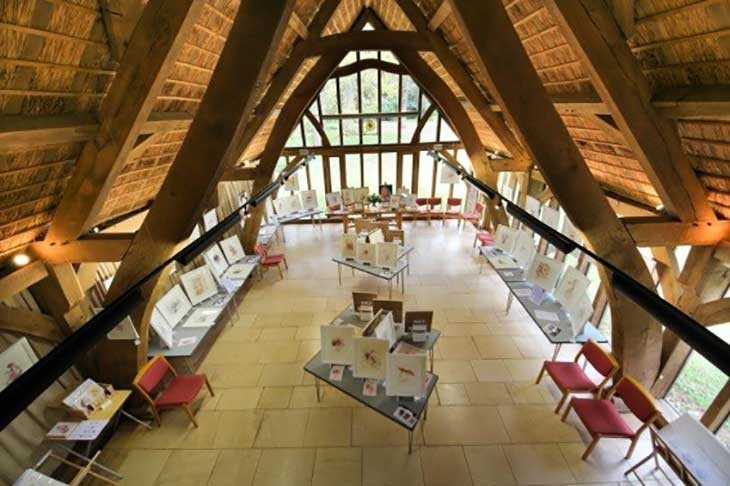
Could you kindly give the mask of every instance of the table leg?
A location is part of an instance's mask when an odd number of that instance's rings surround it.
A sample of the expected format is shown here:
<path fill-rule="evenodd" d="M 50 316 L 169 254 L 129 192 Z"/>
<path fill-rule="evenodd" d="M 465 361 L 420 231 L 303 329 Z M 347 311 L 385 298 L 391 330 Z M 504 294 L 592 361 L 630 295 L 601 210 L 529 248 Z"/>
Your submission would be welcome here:
<path fill-rule="evenodd" d="M 508 295 L 505 313 L 508 314 L 509 314 L 513 300 L 513 294 L 510 292 Z"/>
<path fill-rule="evenodd" d="M 321 402 L 320 393 L 320 386 L 319 379 L 317 378 L 315 378 L 315 385 L 317 402 Z"/>
<path fill-rule="evenodd" d="M 406 255 L 407 263 L 407 268 L 406 266 L 407 275 L 410 275 L 410 252 Z"/>
<path fill-rule="evenodd" d="M 389 299 L 392 299 L 392 279 L 390 279 L 388 280 L 389 290 Z"/>
<path fill-rule="evenodd" d="M 402 275 L 401 282 L 401 287 L 402 295 L 405 295 L 405 275 Z"/>
<path fill-rule="evenodd" d="M 408 453 L 411 454 L 412 452 L 413 435 L 413 431 L 411 430 L 408 431 L 409 436 L 408 443 Z"/>
<path fill-rule="evenodd" d="M 338 272 L 338 277 L 339 285 L 341 288 L 342 284 L 341 269 L 341 264 L 339 263 L 337 264 Z"/>
<path fill-rule="evenodd" d="M 557 343 L 555 347 L 555 350 L 553 354 L 552 361 L 554 361 L 556 360 L 558 356 L 562 345 L 561 343 Z"/>
<path fill-rule="evenodd" d="M 430 365 L 430 372 L 433 373 L 434 369 L 434 350 L 433 348 L 429 351 Z"/>
<path fill-rule="evenodd" d="M 126 417 L 140 425 L 141 425 L 149 430 L 152 430 L 152 426 L 147 423 L 137 418 L 131 414 L 123 410 L 120 410 L 120 415 L 122 415 Z"/>
<path fill-rule="evenodd" d="M 69 454 L 83 460 L 87 463 L 92 462 L 91 458 L 86 457 L 63 445 L 59 445 L 60 448 L 64 450 Z M 112 469 L 108 468 L 97 462 L 94 462 L 94 466 L 121 480 L 123 476 Z"/>

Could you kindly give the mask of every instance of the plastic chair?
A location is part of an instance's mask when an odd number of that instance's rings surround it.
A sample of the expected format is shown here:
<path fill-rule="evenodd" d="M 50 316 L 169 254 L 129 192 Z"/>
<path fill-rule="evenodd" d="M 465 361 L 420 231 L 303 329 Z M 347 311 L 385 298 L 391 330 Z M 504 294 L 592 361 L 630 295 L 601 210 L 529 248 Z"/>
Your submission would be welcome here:
<path fill-rule="evenodd" d="M 281 266 L 282 262 L 287 270 L 288 269 L 288 265 L 285 254 L 269 254 L 264 245 L 259 242 L 255 247 L 255 252 L 262 257 L 261 265 L 265 268 L 273 267 L 277 267 L 279 271 L 281 279 L 283 279 L 283 272 Z"/>
<path fill-rule="evenodd" d="M 624 438 L 632 441 L 625 457 L 630 458 L 643 431 L 660 418 L 661 415 L 650 393 L 639 383 L 634 378 L 624 375 L 614 387 L 610 389 L 605 399 L 572 398 L 561 420 L 565 421 L 571 409 L 575 411 L 578 417 L 593 438 L 581 458 L 585 460 L 595 447 L 601 438 Z M 615 396 L 621 398 L 627 407 L 642 423 L 636 430 L 632 429 L 621 415 L 611 399 Z"/>
<path fill-rule="evenodd" d="M 535 383 L 539 383 L 546 371 L 563 394 L 555 410 L 557 414 L 571 393 L 592 393 L 598 399 L 606 385 L 620 369 L 618 362 L 612 354 L 606 351 L 592 340 L 588 340 L 583 345 L 572 362 L 560 361 L 545 361 Z M 596 383 L 587 376 L 582 367 L 578 365 L 578 361 L 581 356 L 599 373 L 604 377 L 600 383 Z"/>
<path fill-rule="evenodd" d="M 178 375 L 166 358 L 161 355 L 157 355 L 143 366 L 139 371 L 133 381 L 133 385 L 149 404 L 157 425 L 161 426 L 160 410 L 166 408 L 183 408 L 194 426 L 198 428 L 198 424 L 190 408 L 190 404 L 195 400 L 202 388 L 206 386 L 213 397 L 213 390 L 205 374 L 183 375 Z M 171 375 L 171 380 L 165 381 L 167 375 Z"/>
<path fill-rule="evenodd" d="M 442 225 L 445 225 L 446 219 L 457 219 L 457 227 L 458 225 L 458 220 L 461 213 L 462 198 L 447 198 L 445 207 L 442 214 Z"/>

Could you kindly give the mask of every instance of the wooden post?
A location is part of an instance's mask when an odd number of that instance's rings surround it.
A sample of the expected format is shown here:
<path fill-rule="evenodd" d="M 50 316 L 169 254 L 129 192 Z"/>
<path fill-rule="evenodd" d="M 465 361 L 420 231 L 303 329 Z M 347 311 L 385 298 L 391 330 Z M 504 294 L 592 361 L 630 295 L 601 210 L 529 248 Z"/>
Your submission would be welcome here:
<path fill-rule="evenodd" d="M 479 68 L 487 78 L 489 91 L 496 99 L 513 127 L 521 134 L 533 161 L 535 161 L 557 200 L 576 227 L 581 230 L 596 252 L 651 288 L 653 282 L 642 258 L 625 228 L 620 222 L 588 168 L 546 92 L 501 2 L 471 2 L 467 0 L 450 0 L 452 8 L 452 14 L 473 51 Z M 613 350 L 622 364 L 624 371 L 648 385 L 653 383 L 659 368 L 661 340 L 661 328 L 640 308 L 607 285 L 613 318 Z M 610 276 L 601 271 L 603 282 L 610 282 Z"/>

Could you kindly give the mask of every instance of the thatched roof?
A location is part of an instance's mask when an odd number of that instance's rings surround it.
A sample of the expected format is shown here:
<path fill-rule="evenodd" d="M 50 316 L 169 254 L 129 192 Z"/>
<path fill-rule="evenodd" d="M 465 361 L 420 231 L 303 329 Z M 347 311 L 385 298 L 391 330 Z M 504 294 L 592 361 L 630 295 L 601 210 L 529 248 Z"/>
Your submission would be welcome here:
<path fill-rule="evenodd" d="M 93 122 L 117 68 L 105 29 L 98 0 L 7 0 L 0 2 L 0 116 L 82 115 Z M 730 2 L 714 0 L 636 0 L 636 28 L 629 42 L 658 98 L 676 88 L 717 87 L 725 91 L 730 83 Z M 0 254 L 5 254 L 43 236 L 83 146 L 83 141 L 55 144 L 38 143 L 22 147 L 0 147 Z M 156 114 L 195 114 L 216 64 L 240 2 L 236 0 L 208 0 L 206 5 L 154 107 Z M 598 98 L 584 67 L 564 39 L 541 0 L 503 0 L 524 45 L 548 92 L 554 97 Z M 660 204 L 657 194 L 621 134 L 606 128 L 597 117 L 574 112 L 562 116 L 597 181 L 608 191 L 654 207 Z M 703 119 L 679 119 L 677 124 L 684 146 L 715 210 L 724 217 L 730 217 L 730 127 L 727 115 Z M 178 129 L 165 133 L 126 163 L 98 217 L 99 223 L 145 206 L 156 194 L 186 134 L 185 124 Z M 343 0 L 324 31 L 324 36 L 348 30 L 363 8 L 371 7 L 389 29 L 397 30 L 415 29 L 393 0 Z M 438 30 L 484 90 L 487 84 L 453 18 L 447 18 Z M 260 155 L 277 114 L 275 109 L 245 152 L 244 160 Z M 298 37 L 294 27 L 289 27 L 277 51 L 273 74 L 287 58 Z M 465 105 L 486 147 L 501 144 L 469 104 Z M 318 11 L 320 0 L 298 0 L 294 11 L 306 25 Z M 433 53 L 422 53 L 423 58 L 440 74 L 461 100 L 463 95 Z M 420 0 L 419 5 L 427 19 L 433 17 L 442 0 Z M 311 58 L 300 70 L 277 106 L 283 103 L 314 62 Z"/>

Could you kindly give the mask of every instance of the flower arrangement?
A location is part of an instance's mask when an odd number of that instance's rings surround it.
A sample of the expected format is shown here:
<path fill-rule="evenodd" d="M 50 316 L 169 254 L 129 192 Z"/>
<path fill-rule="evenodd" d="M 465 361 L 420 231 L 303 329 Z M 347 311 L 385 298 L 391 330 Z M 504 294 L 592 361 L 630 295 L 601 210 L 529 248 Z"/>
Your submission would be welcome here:
<path fill-rule="evenodd" d="M 380 195 L 375 193 L 373 194 L 372 194 L 368 197 L 368 201 L 370 202 L 372 206 L 374 206 L 382 201 Z"/>

